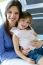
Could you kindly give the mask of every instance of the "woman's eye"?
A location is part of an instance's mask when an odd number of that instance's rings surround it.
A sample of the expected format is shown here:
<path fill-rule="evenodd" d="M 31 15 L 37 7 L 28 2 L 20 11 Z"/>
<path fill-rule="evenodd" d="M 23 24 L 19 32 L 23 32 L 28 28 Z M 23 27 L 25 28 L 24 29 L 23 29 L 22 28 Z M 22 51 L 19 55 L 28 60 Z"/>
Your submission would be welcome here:
<path fill-rule="evenodd" d="M 22 20 L 23 22 L 25 21 L 23 20 Z"/>
<path fill-rule="evenodd" d="M 8 11 L 8 13 L 13 13 L 10 11 Z"/>
<path fill-rule="evenodd" d="M 15 14 L 19 14 L 17 11 Z"/>

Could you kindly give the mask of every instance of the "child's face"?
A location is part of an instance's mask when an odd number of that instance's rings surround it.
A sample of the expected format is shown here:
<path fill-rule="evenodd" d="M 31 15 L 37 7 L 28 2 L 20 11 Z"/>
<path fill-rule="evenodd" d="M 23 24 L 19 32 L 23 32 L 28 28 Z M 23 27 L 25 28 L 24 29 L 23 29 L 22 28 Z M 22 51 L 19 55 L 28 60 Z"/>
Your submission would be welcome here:
<path fill-rule="evenodd" d="M 25 29 L 29 26 L 30 26 L 31 21 L 30 20 L 29 18 L 24 18 L 26 19 L 21 18 L 18 23 L 18 27 L 21 29 Z"/>

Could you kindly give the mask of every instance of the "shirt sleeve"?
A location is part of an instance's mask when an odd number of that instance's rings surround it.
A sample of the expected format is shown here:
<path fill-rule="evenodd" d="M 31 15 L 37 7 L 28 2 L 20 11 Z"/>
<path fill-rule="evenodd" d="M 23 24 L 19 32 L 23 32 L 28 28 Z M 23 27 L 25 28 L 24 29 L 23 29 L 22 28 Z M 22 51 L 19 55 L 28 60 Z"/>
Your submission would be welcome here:
<path fill-rule="evenodd" d="M 18 36 L 19 32 L 19 29 L 15 27 L 14 27 L 9 31 L 11 32 L 17 36 Z"/>
<path fill-rule="evenodd" d="M 4 44 L 3 33 L 2 29 L 0 29 L 0 62 L 1 60 L 1 56 L 4 52 L 5 51 L 4 48 Z"/>
<path fill-rule="evenodd" d="M 33 28 L 31 26 L 31 29 L 34 35 L 37 36 L 37 34 Z"/>

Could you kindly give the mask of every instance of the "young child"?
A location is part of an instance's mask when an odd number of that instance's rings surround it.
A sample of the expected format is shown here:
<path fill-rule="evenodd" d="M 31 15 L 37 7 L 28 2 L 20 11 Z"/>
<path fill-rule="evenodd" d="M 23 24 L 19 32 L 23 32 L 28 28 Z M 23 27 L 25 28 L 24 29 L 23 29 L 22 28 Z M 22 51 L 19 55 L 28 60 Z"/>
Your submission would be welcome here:
<path fill-rule="evenodd" d="M 30 63 L 35 64 L 35 61 L 37 64 L 37 60 L 40 56 L 41 59 L 41 55 L 37 54 L 36 49 L 37 47 L 38 49 L 41 45 L 40 41 L 37 39 L 37 35 L 34 31 L 31 26 L 31 22 L 32 18 L 31 14 L 27 12 L 23 12 L 23 15 L 20 19 L 18 23 L 18 26 L 17 27 L 13 27 L 11 30 L 12 33 L 13 31 L 13 43 L 15 51 L 19 57 L 25 60 Z"/>

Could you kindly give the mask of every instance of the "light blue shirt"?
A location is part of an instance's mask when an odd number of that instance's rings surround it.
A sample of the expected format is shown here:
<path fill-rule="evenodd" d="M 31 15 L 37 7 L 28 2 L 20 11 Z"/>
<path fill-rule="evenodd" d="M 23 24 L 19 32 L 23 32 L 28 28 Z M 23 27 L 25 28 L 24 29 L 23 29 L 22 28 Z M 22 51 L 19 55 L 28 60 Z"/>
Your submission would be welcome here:
<path fill-rule="evenodd" d="M 0 26 L 0 61 L 1 61 L 7 58 L 12 58 L 16 57 L 16 54 L 13 48 L 13 44 L 11 38 L 10 37 L 6 32 L 4 26 Z"/>

